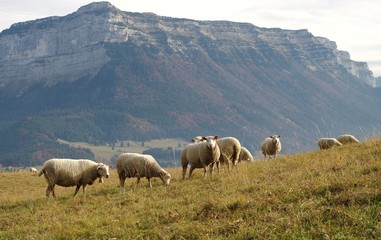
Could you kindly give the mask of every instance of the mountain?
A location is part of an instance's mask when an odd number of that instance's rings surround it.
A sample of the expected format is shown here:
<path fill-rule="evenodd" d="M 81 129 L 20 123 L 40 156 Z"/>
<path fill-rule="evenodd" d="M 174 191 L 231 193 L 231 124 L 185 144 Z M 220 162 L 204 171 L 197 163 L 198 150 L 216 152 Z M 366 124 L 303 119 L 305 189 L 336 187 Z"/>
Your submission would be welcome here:
<path fill-rule="evenodd" d="M 377 77 L 375 82 L 376 86 L 377 87 L 381 87 L 381 77 Z"/>
<path fill-rule="evenodd" d="M 316 148 L 316 138 L 349 132 L 362 139 L 379 134 L 380 102 L 380 91 L 375 87 L 375 80 L 366 63 L 351 60 L 349 53 L 338 50 L 334 42 L 322 37 L 316 37 L 306 30 L 289 30 L 257 27 L 251 24 L 225 21 L 199 21 L 158 16 L 152 13 L 134 13 L 121 11 L 107 2 L 96 2 L 82 7 L 77 11 L 64 17 L 52 17 L 15 24 L 0 33 L 0 164 L 7 165 L 39 164 L 49 156 L 90 156 L 86 149 L 71 149 L 57 143 L 57 138 L 73 141 L 84 141 L 98 144 L 115 141 L 119 139 L 145 140 L 172 137 L 189 139 L 197 135 L 235 136 L 252 151 L 258 151 L 262 139 L 273 133 L 282 134 L 283 153 L 291 153 Z M 58 148 L 62 149 L 59 154 L 55 153 Z"/>

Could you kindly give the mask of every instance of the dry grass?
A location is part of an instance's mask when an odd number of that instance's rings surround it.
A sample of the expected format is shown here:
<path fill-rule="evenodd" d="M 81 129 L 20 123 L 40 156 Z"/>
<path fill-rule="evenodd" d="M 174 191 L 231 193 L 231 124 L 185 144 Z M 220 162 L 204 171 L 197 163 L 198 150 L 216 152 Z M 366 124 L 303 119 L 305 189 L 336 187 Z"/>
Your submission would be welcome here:
<path fill-rule="evenodd" d="M 153 180 L 153 188 L 147 188 L 147 182 L 144 178 L 139 186 L 135 184 L 136 179 L 127 179 L 125 194 L 119 191 L 117 175 L 114 169 L 110 179 L 105 179 L 105 183 L 88 186 L 86 198 L 81 193 L 73 200 L 74 188 L 56 187 L 57 201 L 45 199 L 45 183 L 43 177 L 32 176 L 28 173 L 0 173 L 0 239 L 381 239 L 381 140 L 374 140 L 362 144 L 346 146 L 326 151 L 318 151 L 281 157 L 275 160 L 240 164 L 237 172 L 224 172 L 204 181 L 201 170 L 195 170 L 192 179 L 181 180 L 181 169 L 167 169 L 174 178 L 169 187 L 164 187 L 158 179 Z"/>

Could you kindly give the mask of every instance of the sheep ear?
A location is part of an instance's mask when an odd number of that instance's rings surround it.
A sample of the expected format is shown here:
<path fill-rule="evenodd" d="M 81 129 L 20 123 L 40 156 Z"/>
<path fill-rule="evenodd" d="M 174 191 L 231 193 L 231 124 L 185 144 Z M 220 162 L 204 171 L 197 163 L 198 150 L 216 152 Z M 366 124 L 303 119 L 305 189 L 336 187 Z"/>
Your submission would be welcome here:
<path fill-rule="evenodd" d="M 204 135 L 202 138 L 203 140 L 207 140 L 207 139 Z"/>
<path fill-rule="evenodd" d="M 112 169 L 113 166 L 112 165 L 108 165 L 109 169 Z"/>
<path fill-rule="evenodd" d="M 99 170 L 102 166 L 100 163 L 97 167 L 97 170 Z"/>
<path fill-rule="evenodd" d="M 278 138 L 281 138 L 281 135 L 278 135 Z"/>

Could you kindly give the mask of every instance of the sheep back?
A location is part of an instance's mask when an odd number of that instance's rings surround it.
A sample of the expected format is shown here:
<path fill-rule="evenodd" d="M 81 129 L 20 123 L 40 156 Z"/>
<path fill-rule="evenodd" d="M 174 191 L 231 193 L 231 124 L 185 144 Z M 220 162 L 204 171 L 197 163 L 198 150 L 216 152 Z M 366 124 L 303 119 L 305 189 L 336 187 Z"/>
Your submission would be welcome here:
<path fill-rule="evenodd" d="M 116 166 L 119 177 L 129 178 L 136 177 L 140 178 L 145 177 L 148 179 L 155 177 L 160 177 L 163 181 L 167 180 L 162 178 L 165 176 L 170 177 L 169 173 L 162 168 L 160 166 L 154 158 L 153 156 L 147 154 L 129 153 L 122 153 L 116 161 Z"/>
<path fill-rule="evenodd" d="M 229 162 L 225 162 L 231 160 L 234 166 L 238 163 L 241 150 L 241 145 L 238 139 L 237 139 L 233 137 L 225 137 L 217 140 L 217 143 L 220 149 L 221 155 L 219 160 L 222 164 L 223 163 L 229 164 Z"/>
<path fill-rule="evenodd" d="M 74 160 L 72 159 L 50 159 L 45 162 L 41 171 L 40 175 L 44 173 L 44 176 L 49 185 L 53 185 L 56 184 L 60 186 L 66 187 L 75 186 L 79 184 L 87 184 L 91 185 L 98 176 L 97 167 L 98 167 L 98 163 L 85 159 Z"/>
<path fill-rule="evenodd" d="M 355 143 L 359 143 L 359 140 L 355 137 L 352 135 L 348 134 L 345 134 L 341 135 L 336 138 L 340 143 L 344 145 L 345 144 Z"/>
<path fill-rule="evenodd" d="M 37 169 L 33 167 L 31 167 L 30 170 L 30 172 L 34 175 L 38 173 Z"/>
<path fill-rule="evenodd" d="M 333 148 L 335 146 L 342 146 L 342 145 L 337 139 L 333 138 L 320 138 L 317 143 L 318 146 L 320 150 L 323 150 Z"/>
<path fill-rule="evenodd" d="M 181 162 L 182 166 L 187 166 L 188 164 L 189 163 L 197 168 L 198 168 L 202 167 L 199 153 L 199 149 L 201 142 L 195 142 L 197 143 L 193 143 L 189 144 L 186 146 L 184 148 L 181 152 Z"/>
<path fill-rule="evenodd" d="M 248 149 L 244 147 L 241 147 L 241 149 L 239 157 L 239 161 L 246 161 L 250 162 L 254 161 L 254 159 L 252 155 Z"/>

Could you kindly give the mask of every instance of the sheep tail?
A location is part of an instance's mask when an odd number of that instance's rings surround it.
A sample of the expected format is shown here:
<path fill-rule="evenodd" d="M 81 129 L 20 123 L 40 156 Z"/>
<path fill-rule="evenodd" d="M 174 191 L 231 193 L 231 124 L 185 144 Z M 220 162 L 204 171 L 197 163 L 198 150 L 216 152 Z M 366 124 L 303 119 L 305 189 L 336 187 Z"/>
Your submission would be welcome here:
<path fill-rule="evenodd" d="M 42 169 L 38 175 L 39 176 L 40 176 L 46 172 L 43 170 Z"/>

